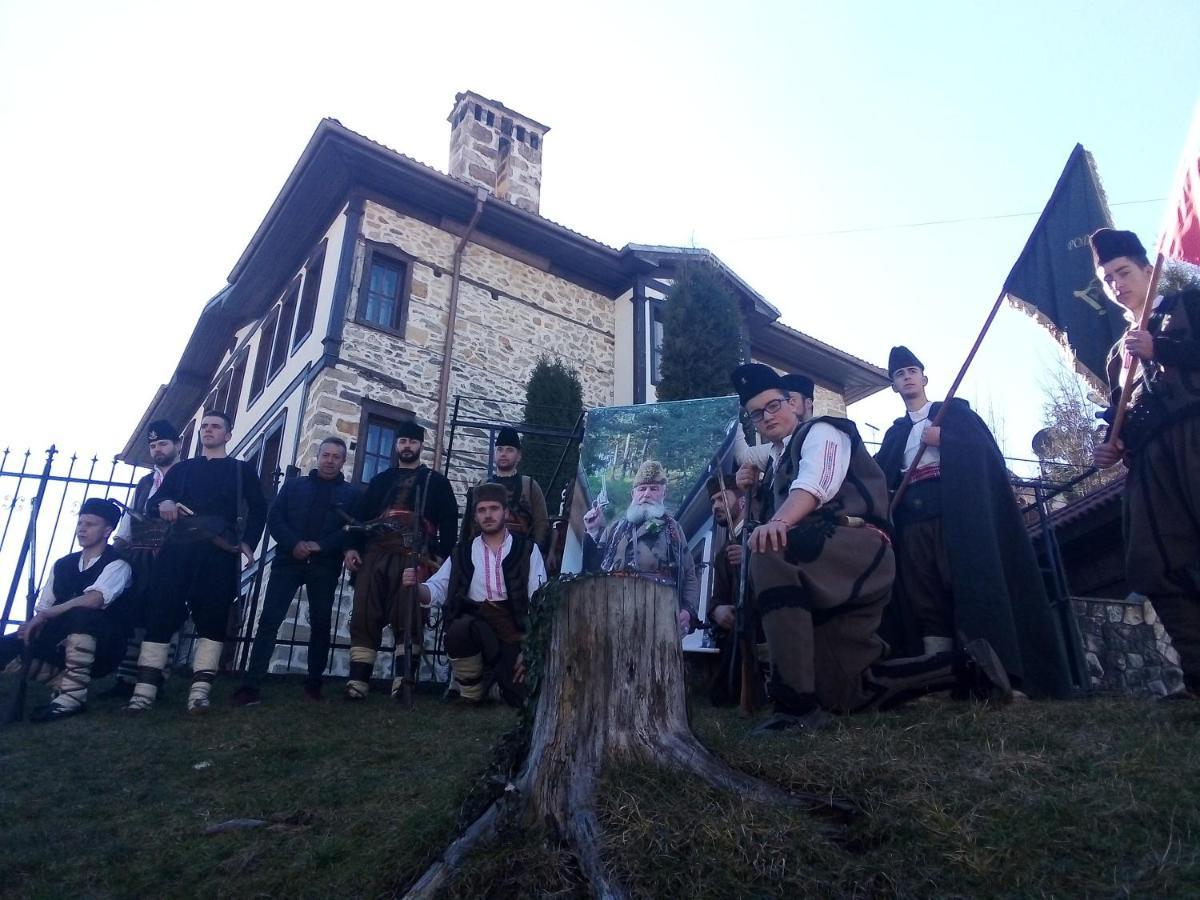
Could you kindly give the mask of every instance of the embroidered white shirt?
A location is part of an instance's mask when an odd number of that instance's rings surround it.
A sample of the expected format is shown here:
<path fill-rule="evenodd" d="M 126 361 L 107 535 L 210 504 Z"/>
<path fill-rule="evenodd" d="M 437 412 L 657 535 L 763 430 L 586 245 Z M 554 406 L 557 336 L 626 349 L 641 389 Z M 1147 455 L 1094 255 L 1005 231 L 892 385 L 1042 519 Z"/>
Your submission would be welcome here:
<path fill-rule="evenodd" d="M 811 426 L 804 438 L 796 477 L 790 486 L 789 491 L 803 490 L 816 497 L 819 506 L 829 502 L 839 491 L 846 476 L 850 462 L 851 442 L 847 434 L 829 423 L 819 422 Z"/>
<path fill-rule="evenodd" d="M 482 535 L 476 537 L 471 544 L 471 558 L 474 570 L 468 592 L 468 598 L 477 603 L 500 602 L 506 599 L 506 592 L 501 565 L 512 548 L 512 534 L 506 534 L 505 540 L 499 552 L 492 551 L 484 542 Z M 445 604 L 449 587 L 452 562 L 452 557 L 448 557 L 435 574 L 424 583 L 430 592 L 431 605 L 440 607 Z M 530 597 L 547 581 L 547 575 L 540 549 L 534 544 L 531 555 L 527 590 Z"/>

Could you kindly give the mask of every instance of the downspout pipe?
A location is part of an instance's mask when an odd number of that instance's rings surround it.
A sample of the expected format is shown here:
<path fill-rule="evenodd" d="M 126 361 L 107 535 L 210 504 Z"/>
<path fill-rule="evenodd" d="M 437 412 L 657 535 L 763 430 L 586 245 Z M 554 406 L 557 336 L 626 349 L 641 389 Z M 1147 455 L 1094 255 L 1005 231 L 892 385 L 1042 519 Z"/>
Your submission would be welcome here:
<path fill-rule="evenodd" d="M 458 242 L 454 251 L 448 315 L 443 351 L 443 361 L 439 381 L 436 431 L 435 436 L 434 469 L 442 463 L 441 457 L 444 444 L 444 433 L 446 428 L 451 367 L 461 274 L 462 263 L 466 248 L 481 215 L 490 192 L 481 187 L 476 190 L 475 206 L 472 216 Z"/>

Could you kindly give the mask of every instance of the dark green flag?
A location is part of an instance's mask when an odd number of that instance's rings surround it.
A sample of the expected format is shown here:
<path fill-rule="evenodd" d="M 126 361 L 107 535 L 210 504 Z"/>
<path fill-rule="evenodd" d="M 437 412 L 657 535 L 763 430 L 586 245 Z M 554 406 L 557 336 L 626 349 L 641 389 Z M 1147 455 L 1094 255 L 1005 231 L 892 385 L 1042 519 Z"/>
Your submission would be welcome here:
<path fill-rule="evenodd" d="M 1065 337 L 1079 364 L 1100 380 L 1104 380 L 1106 354 L 1125 328 L 1122 309 L 1106 297 L 1095 272 L 1088 237 L 1094 230 L 1113 225 L 1091 155 L 1078 143 L 1072 152 L 1048 202 L 1003 286 L 1011 302 L 1037 318 L 1061 339 Z"/>

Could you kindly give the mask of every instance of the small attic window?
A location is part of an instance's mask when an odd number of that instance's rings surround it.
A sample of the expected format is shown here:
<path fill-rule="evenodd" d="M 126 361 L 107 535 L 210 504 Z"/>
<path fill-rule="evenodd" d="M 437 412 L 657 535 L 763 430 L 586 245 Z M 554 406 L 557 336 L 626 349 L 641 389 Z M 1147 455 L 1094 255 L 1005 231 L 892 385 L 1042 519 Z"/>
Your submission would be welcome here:
<path fill-rule="evenodd" d="M 536 150 L 539 149 L 540 141 L 539 135 L 535 132 L 530 132 L 529 139 L 529 143 L 532 149 Z"/>

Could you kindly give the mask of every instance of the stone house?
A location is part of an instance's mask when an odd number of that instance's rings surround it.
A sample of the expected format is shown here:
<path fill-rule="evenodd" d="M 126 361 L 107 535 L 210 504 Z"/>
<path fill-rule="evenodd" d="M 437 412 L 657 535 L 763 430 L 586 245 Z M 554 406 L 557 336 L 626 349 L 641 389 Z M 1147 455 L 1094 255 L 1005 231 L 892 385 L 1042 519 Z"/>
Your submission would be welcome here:
<path fill-rule="evenodd" d="M 183 426 L 188 452 L 199 452 L 192 433 L 204 408 L 223 408 L 235 421 L 230 453 L 255 462 L 268 489 L 277 470 L 310 468 L 319 441 L 330 433 L 343 437 L 351 449 L 347 473 L 362 483 L 389 464 L 395 426 L 413 418 L 428 429 L 426 463 L 444 463 L 449 410 L 456 395 L 519 398 L 539 353 L 557 354 L 579 372 L 587 406 L 653 402 L 661 327 L 657 316 L 678 266 L 699 255 L 728 276 L 744 312 L 750 355 L 785 370 L 806 372 L 818 383 L 821 411 L 835 411 L 888 385 L 885 371 L 780 323 L 780 312 L 708 251 L 636 244 L 614 249 L 538 214 L 547 126 L 473 92 L 458 93 L 451 111 L 449 173 L 442 173 L 326 119 L 321 121 L 221 290 L 206 304 L 169 381 L 157 390 L 121 455 L 128 463 L 147 465 L 144 425 L 160 416 Z M 455 451 L 487 456 L 486 437 L 455 438 Z M 474 474 L 451 466 L 448 473 L 460 493 Z"/>

